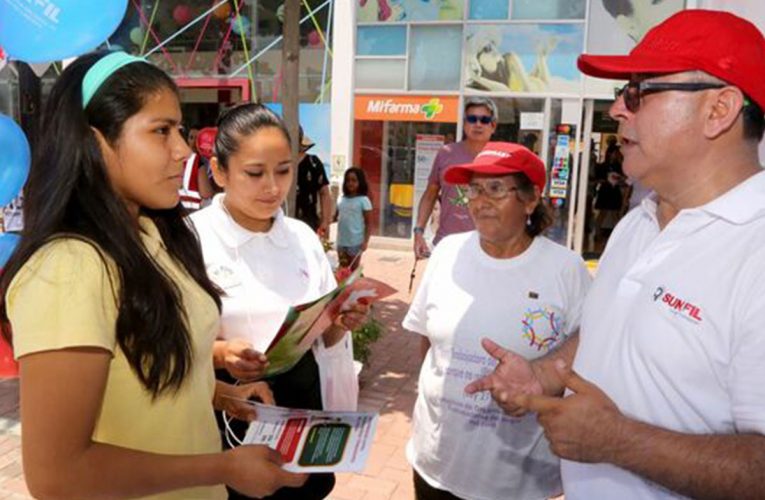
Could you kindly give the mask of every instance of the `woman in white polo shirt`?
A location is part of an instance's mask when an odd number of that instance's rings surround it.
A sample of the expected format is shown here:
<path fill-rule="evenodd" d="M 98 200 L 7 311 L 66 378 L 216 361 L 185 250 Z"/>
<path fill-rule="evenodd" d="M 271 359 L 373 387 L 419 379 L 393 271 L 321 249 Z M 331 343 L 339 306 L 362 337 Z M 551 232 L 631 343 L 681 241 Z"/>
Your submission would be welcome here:
<path fill-rule="evenodd" d="M 220 116 L 211 165 L 216 183 L 224 188 L 224 192 L 214 197 L 210 206 L 190 216 L 199 235 L 208 276 L 224 291 L 221 324 L 221 341 L 216 344 L 216 367 L 226 369 L 238 379 L 253 379 L 262 376 L 266 360 L 262 354 L 280 326 L 289 307 L 312 301 L 334 289 L 337 285 L 320 241 L 309 225 L 283 215 L 281 208 L 291 186 L 295 168 L 292 160 L 289 135 L 282 120 L 263 105 L 248 103 L 233 107 Z M 361 305 L 340 316 L 292 370 L 269 380 L 277 405 L 293 408 L 355 410 L 358 390 L 353 365 L 351 338 L 348 331 L 360 326 L 366 317 L 367 307 Z M 300 491 L 285 489 L 278 491 L 275 498 L 322 498 L 330 492 L 335 481 L 331 474 L 314 474 Z"/>
<path fill-rule="evenodd" d="M 481 347 L 481 338 L 488 338 L 530 359 L 546 354 L 578 328 L 581 305 L 591 280 L 579 255 L 539 235 L 553 221 L 539 196 L 545 185 L 545 166 L 541 160 L 524 146 L 507 143 L 488 143 L 471 164 L 454 166 L 445 172 L 445 182 L 467 186 L 468 209 L 477 230 L 448 236 L 436 247 L 403 326 L 422 335 L 424 358 L 419 380 L 419 393 L 413 416 L 413 433 L 406 452 L 413 467 L 417 500 L 466 498 L 475 499 L 542 499 L 561 493 L 559 465 L 533 415 L 516 418 L 506 415 L 488 395 L 467 395 L 463 388 L 471 381 L 490 371 L 495 363 Z"/>

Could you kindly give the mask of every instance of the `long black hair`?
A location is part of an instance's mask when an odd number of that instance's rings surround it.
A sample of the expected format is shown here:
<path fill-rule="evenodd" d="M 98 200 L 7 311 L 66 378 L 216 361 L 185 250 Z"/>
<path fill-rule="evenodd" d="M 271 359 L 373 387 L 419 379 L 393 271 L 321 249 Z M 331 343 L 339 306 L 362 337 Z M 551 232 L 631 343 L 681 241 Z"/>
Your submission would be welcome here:
<path fill-rule="evenodd" d="M 354 196 L 367 196 L 369 191 L 365 173 L 361 168 L 357 167 L 351 167 L 346 170 L 344 174 L 343 182 L 342 187 L 342 191 L 344 196 L 350 196 L 350 193 L 348 193 L 346 187 L 347 179 L 349 174 L 355 174 L 358 182 L 358 187 L 356 192 Z"/>
<path fill-rule="evenodd" d="M 82 82 L 87 70 L 107 53 L 101 52 L 83 56 L 71 64 L 57 80 L 46 103 L 39 138 L 25 189 L 24 212 L 25 223 L 20 244 L 0 276 L 0 319 L 5 337 L 10 340 L 7 306 L 4 295 L 14 277 L 35 252 L 53 239 L 74 237 L 92 245 L 109 269 L 112 262 L 117 276 L 108 275 L 117 290 L 116 341 L 142 384 L 154 396 L 178 390 L 191 369 L 193 351 L 183 301 L 178 287 L 150 256 L 142 243 L 135 219 L 110 184 L 101 150 L 93 129 L 98 130 L 110 145 L 119 141 L 125 122 L 142 109 L 148 98 L 166 89 L 178 94 L 176 85 L 164 72 L 148 63 L 136 62 L 120 68 L 103 83 L 83 111 Z M 141 214 L 150 218 L 158 229 L 168 253 L 215 302 L 220 310 L 219 292 L 206 275 L 201 249 L 195 235 L 183 219 L 185 213 L 179 203 L 175 208 L 163 210 L 141 209 Z"/>

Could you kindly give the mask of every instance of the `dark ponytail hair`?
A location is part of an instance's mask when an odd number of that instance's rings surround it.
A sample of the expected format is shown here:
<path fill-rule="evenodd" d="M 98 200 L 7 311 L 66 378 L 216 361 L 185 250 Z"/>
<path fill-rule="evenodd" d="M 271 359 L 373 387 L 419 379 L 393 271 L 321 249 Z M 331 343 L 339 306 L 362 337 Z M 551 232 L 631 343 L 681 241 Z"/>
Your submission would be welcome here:
<path fill-rule="evenodd" d="M 222 113 L 217 122 L 217 133 L 214 146 L 214 153 L 222 170 L 227 169 L 230 156 L 237 152 L 242 139 L 264 128 L 276 128 L 282 132 L 287 142 L 291 145 L 290 135 L 285 124 L 281 118 L 264 105 L 256 103 L 243 103 L 232 107 Z"/>
<path fill-rule="evenodd" d="M 533 238 L 543 233 L 553 222 L 553 216 L 551 211 L 541 198 L 536 207 L 529 217 L 530 223 L 525 225 L 525 230 L 528 235 Z M 515 180 L 515 184 L 518 188 L 517 195 L 520 201 L 524 202 L 534 197 L 535 190 L 535 186 L 525 174 L 521 173 L 515 173 L 508 176 Z"/>
<path fill-rule="evenodd" d="M 117 272 L 109 280 L 118 284 L 116 334 L 117 343 L 142 384 L 154 396 L 180 389 L 193 363 L 193 351 L 180 290 L 144 249 L 134 220 L 123 201 L 111 187 L 102 153 L 93 130 L 98 130 L 111 145 L 119 140 L 126 121 L 141 110 L 149 98 L 164 90 L 179 93 L 174 82 L 162 71 L 148 63 L 138 62 L 123 66 L 104 82 L 83 111 L 82 104 L 82 81 L 88 69 L 107 53 L 100 52 L 83 56 L 71 64 L 57 80 L 46 103 L 41 130 L 25 190 L 24 211 L 25 224 L 20 244 L 0 276 L 0 323 L 4 324 L 3 333 L 10 341 L 7 306 L 4 295 L 14 277 L 35 252 L 47 243 L 58 238 L 77 238 L 93 246 L 105 262 L 112 261 Z M 184 220 L 185 213 L 179 204 L 175 208 L 163 210 L 141 209 L 141 214 L 152 219 L 158 229 L 168 253 L 215 302 L 220 310 L 219 292 L 206 275 L 201 249 L 193 232 Z"/>

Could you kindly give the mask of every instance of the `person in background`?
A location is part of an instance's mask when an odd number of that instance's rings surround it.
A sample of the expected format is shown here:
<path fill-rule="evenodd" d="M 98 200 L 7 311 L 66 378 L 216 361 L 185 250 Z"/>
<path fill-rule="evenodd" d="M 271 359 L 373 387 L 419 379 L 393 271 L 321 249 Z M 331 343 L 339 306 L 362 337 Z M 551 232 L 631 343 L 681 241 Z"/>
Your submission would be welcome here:
<path fill-rule="evenodd" d="M 146 61 L 122 52 L 86 54 L 71 63 L 57 80 L 46 103 L 39 140 L 25 190 L 25 233 L 0 278 L 0 324 L 19 361 L 23 461 L 26 484 L 35 498 L 129 498 L 149 496 L 154 499 L 225 498 L 225 484 L 261 497 L 282 486 L 303 484 L 305 477 L 284 472 L 280 453 L 263 446 L 244 446 L 222 453 L 212 408 L 223 409 L 240 418 L 254 418 L 249 406 L 236 401 L 256 396 L 269 403 L 273 397 L 265 384 L 228 385 L 214 380 L 212 350 L 220 318 L 220 293 L 207 277 L 199 245 L 184 218 L 179 198 L 184 163 L 191 152 L 182 136 L 179 91 L 170 77 Z"/>
<path fill-rule="evenodd" d="M 191 127 L 188 133 L 188 143 L 193 153 L 188 158 L 184 166 L 183 181 L 183 185 L 180 192 L 182 206 L 191 211 L 198 210 L 208 200 L 213 196 L 214 190 L 208 174 L 208 170 L 205 159 L 199 154 L 196 143 L 196 139 L 199 132 L 199 128 Z"/>
<path fill-rule="evenodd" d="M 465 101 L 463 121 L 464 140 L 454 143 L 444 145 L 438 153 L 433 164 L 426 189 L 422 196 L 418 207 L 416 224 L 413 230 L 414 236 L 414 253 L 416 259 L 426 258 L 430 252 L 430 248 L 424 237 L 425 227 L 429 220 L 437 200 L 440 205 L 440 214 L 438 230 L 432 244 L 437 245 L 442 238 L 450 234 L 473 230 L 474 226 L 467 209 L 467 201 L 463 187 L 447 184 L 443 179 L 444 172 L 452 165 L 468 163 L 480 152 L 489 141 L 497 127 L 498 113 L 496 105 L 491 99 L 480 97 L 471 97 Z"/>
<path fill-rule="evenodd" d="M 296 206 L 295 217 L 309 225 L 319 236 L 323 241 L 329 237 L 329 226 L 332 215 L 332 200 L 325 168 L 321 160 L 317 156 L 306 153 L 315 145 L 304 133 L 302 127 L 299 127 L 299 155 L 297 175 L 298 175 L 296 193 Z M 316 210 L 320 209 L 320 213 Z"/>
<path fill-rule="evenodd" d="M 342 187 L 342 196 L 338 202 L 337 211 L 338 230 L 337 235 L 337 248 L 340 265 L 355 270 L 359 265 L 362 253 L 367 249 L 370 240 L 373 206 L 368 196 L 368 186 L 364 171 L 356 166 L 346 170 Z"/>

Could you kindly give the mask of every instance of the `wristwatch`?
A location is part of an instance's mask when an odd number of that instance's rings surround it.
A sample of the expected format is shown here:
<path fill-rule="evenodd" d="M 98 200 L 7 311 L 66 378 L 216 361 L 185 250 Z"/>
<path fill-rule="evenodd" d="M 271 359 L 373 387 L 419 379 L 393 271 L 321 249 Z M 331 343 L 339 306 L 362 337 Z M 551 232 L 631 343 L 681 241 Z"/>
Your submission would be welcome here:
<path fill-rule="evenodd" d="M 413 229 L 413 233 L 416 234 L 424 234 L 424 228 L 422 227 L 414 227 Z"/>

